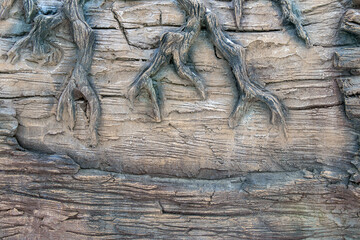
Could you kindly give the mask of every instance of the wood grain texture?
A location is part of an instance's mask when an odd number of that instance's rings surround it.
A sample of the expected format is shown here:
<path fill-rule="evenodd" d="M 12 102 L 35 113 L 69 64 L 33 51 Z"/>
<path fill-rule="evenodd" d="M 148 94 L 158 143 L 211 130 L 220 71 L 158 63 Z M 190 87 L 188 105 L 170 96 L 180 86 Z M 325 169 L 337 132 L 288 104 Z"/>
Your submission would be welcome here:
<path fill-rule="evenodd" d="M 44 156 L 27 153 L 15 153 L 9 154 L 3 152 L 1 156 L 0 189 L 0 219 L 1 238 L 6 239 L 120 239 L 162 239 L 171 237 L 177 239 L 238 239 L 357 239 L 359 226 L 359 208 L 360 188 L 346 182 L 346 176 L 337 171 L 325 171 L 318 173 L 303 171 L 280 173 L 254 173 L 242 178 L 232 178 L 218 181 L 200 180 L 186 180 L 125 175 L 94 170 L 79 170 L 79 166 L 66 157 L 56 156 Z"/>
<path fill-rule="evenodd" d="M 30 31 L 31 26 L 26 24 L 21 1 L 15 1 L 6 20 L 0 22 L 0 132 L 0 239 L 357 239 L 360 233 L 360 173 L 358 125 L 354 124 L 360 115 L 357 64 L 356 37 L 339 29 L 341 19 L 352 1 L 322 0 L 317 1 L 301 0 L 296 1 L 303 18 L 304 27 L 312 41 L 313 47 L 309 48 L 297 37 L 294 26 L 283 24 L 280 7 L 267 0 L 249 0 L 244 2 L 240 31 L 235 24 L 231 1 L 205 1 L 206 6 L 217 15 L 229 38 L 236 42 L 241 42 L 246 51 L 245 59 L 250 77 L 258 80 L 262 87 L 277 95 L 287 108 L 287 139 L 283 136 L 280 127 L 270 123 L 268 108 L 263 103 L 255 102 L 236 129 L 229 128 L 228 119 L 238 95 L 232 70 L 222 54 L 214 48 L 204 26 L 189 51 L 189 65 L 193 66 L 207 85 L 208 99 L 202 100 L 192 83 L 179 78 L 172 63 L 162 68 L 154 77 L 165 101 L 161 104 L 162 123 L 153 121 L 151 103 L 146 93 L 141 93 L 133 109 L 127 97 L 128 87 L 142 67 L 153 55 L 163 33 L 176 30 L 186 22 L 185 13 L 171 0 L 146 1 L 99 0 L 86 2 L 84 9 L 85 18 L 95 35 L 94 56 L 88 80 L 99 95 L 102 111 L 99 133 L 99 145 L 95 148 L 87 147 L 90 141 L 86 102 L 81 99 L 75 101 L 77 124 L 72 132 L 65 123 L 56 121 L 56 107 L 65 82 L 75 65 L 77 48 L 73 41 L 69 23 L 58 27 L 51 38 L 63 51 L 62 61 L 57 66 L 42 66 L 30 60 L 31 49 L 23 49 L 19 63 L 11 65 L 4 56 L 18 40 Z M 61 7 L 62 1 L 38 0 L 39 7 L 52 10 Z"/>
<path fill-rule="evenodd" d="M 192 63 L 208 87 L 208 97 L 206 101 L 201 100 L 193 86 L 176 75 L 172 65 L 163 68 L 154 78 L 163 93 L 164 102 L 161 107 L 163 123 L 155 123 L 152 119 L 151 105 L 145 92 L 137 99 L 133 110 L 126 96 L 128 87 L 146 61 L 150 59 L 161 33 L 184 23 L 184 14 L 173 2 L 159 1 L 150 4 L 156 11 L 150 15 L 148 2 L 138 1 L 108 3 L 104 4 L 89 2 L 85 7 L 87 20 L 94 29 L 96 38 L 93 64 L 90 73 L 90 80 L 100 97 L 102 109 L 102 116 L 99 128 L 99 148 L 88 149 L 89 133 L 83 101 L 77 101 L 76 126 L 72 134 L 65 124 L 54 122 L 56 100 L 64 87 L 63 83 L 75 63 L 76 49 L 72 41 L 68 26 L 62 26 L 56 34 L 56 42 L 64 51 L 63 61 L 56 67 L 39 67 L 24 59 L 14 66 L 0 60 L 0 66 L 8 71 L 0 74 L 6 81 L 1 82 L 1 97 L 14 99 L 14 106 L 17 111 L 20 125 L 17 136 L 22 146 L 29 149 L 70 155 L 83 167 L 129 173 L 204 178 L 222 178 L 257 171 L 278 171 L 299 170 L 312 166 L 319 168 L 329 165 L 346 169 L 357 152 L 356 134 L 344 114 L 341 97 L 336 84 L 336 78 L 344 75 L 343 70 L 333 68 L 333 53 L 338 48 L 336 39 L 329 37 L 335 27 L 319 9 L 324 5 L 334 18 L 339 15 L 337 25 L 346 6 L 330 0 L 321 6 L 308 2 L 299 3 L 299 8 L 303 9 L 304 21 L 316 14 L 316 33 L 308 31 L 315 46 L 309 49 L 296 36 L 294 30 L 278 31 L 284 27 L 279 23 L 277 29 L 268 27 L 260 32 L 244 29 L 244 33 L 228 32 L 233 41 L 240 41 L 246 48 L 246 59 L 250 77 L 255 79 L 280 98 L 288 109 L 288 139 L 284 139 L 281 129 L 270 124 L 268 111 L 264 105 L 256 103 L 234 131 L 227 126 L 227 119 L 236 103 L 237 94 L 231 69 L 219 52 L 214 50 L 206 31 L 202 31 L 189 52 Z M 259 19 L 267 19 L 275 9 L 267 0 L 245 2 L 244 11 L 267 9 Z M 7 52 L 17 37 L 0 40 L 1 52 Z M 223 2 L 210 2 L 208 7 L 217 12 Z M 230 12 L 218 15 L 227 30 L 231 30 L 224 19 Z M 144 42 L 150 49 L 134 46 L 130 42 Z M 323 40 L 332 39 L 331 47 L 325 42 L 316 45 L 321 36 Z M 156 29 L 150 35 L 140 29 Z M 116 21 L 114 11 L 122 16 Z M 305 25 L 309 31 L 315 25 Z M 131 30 L 136 30 L 133 35 L 126 33 Z M 277 13 L 274 18 L 282 20 Z M 265 24 L 274 21 L 261 21 Z M 250 11 L 246 15 L 253 16 Z"/>

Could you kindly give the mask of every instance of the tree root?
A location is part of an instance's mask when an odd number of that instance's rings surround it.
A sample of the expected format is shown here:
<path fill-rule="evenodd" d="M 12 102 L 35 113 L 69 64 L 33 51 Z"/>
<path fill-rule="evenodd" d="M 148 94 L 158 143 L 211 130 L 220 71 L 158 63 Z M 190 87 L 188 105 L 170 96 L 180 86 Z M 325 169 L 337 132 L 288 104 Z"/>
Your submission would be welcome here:
<path fill-rule="evenodd" d="M 240 45 L 235 43 L 224 34 L 218 21 L 216 15 L 208 11 L 206 14 L 205 19 L 206 25 L 213 43 L 222 54 L 230 65 L 234 74 L 240 97 L 236 105 L 229 118 L 229 127 L 236 127 L 239 121 L 245 113 L 251 101 L 259 100 L 263 102 L 268 106 L 272 113 L 272 123 L 275 123 L 275 119 L 278 118 L 283 125 L 285 125 L 285 108 L 278 98 L 255 82 L 250 80 L 247 72 L 245 60 L 245 49 Z"/>
<path fill-rule="evenodd" d="M 57 65 L 60 61 L 62 57 L 62 52 L 59 46 L 49 40 L 50 35 L 53 29 L 60 25 L 65 19 L 62 13 L 56 13 L 58 14 L 48 16 L 46 15 L 38 15 L 34 20 L 34 25 L 28 35 L 16 42 L 12 48 L 7 52 L 8 59 L 12 64 L 16 63 L 20 58 L 20 53 L 21 49 L 25 48 L 29 45 L 33 46 L 32 47 L 32 52 L 31 59 L 37 62 L 45 59 L 43 65 L 47 65 L 52 66 Z"/>
<path fill-rule="evenodd" d="M 58 104 L 56 117 L 58 121 L 62 120 L 64 109 L 67 107 L 70 120 L 69 127 L 72 131 L 75 125 L 76 115 L 75 100 L 78 98 L 84 98 L 88 105 L 90 112 L 88 112 L 90 133 L 91 137 L 91 146 L 96 146 L 98 142 L 98 134 L 97 130 L 100 120 L 100 113 L 101 111 L 99 98 L 88 80 L 88 73 L 92 64 L 93 52 L 93 47 L 95 40 L 94 33 L 90 26 L 86 23 L 82 9 L 79 6 L 78 0 L 64 0 L 64 6 L 55 15 L 43 15 L 37 9 L 36 0 L 24 0 L 25 18 L 29 21 L 33 21 L 34 25 L 29 34 L 15 43 L 13 47 L 7 53 L 9 62 L 14 63 L 20 59 L 20 50 L 30 45 L 32 46 L 32 56 L 35 61 L 39 61 L 45 59 L 44 65 L 57 65 L 60 61 L 62 57 L 62 51 L 58 45 L 49 40 L 50 32 L 66 20 L 70 22 L 74 42 L 77 48 L 77 62 L 68 82 L 60 97 Z M 37 10 L 39 14 L 35 17 Z"/>
<path fill-rule="evenodd" d="M 300 16 L 301 15 L 298 9 L 294 3 L 292 1 L 294 0 L 273 0 L 276 1 L 280 4 L 283 13 L 284 19 L 285 19 L 294 25 L 298 36 L 305 41 L 306 45 L 309 47 L 313 46 L 312 45 L 311 41 L 307 33 L 302 24 L 302 22 Z"/>
<path fill-rule="evenodd" d="M 288 21 L 294 25 L 296 29 L 297 34 L 300 38 L 304 40 L 307 46 L 311 48 L 312 44 L 308 35 L 302 24 L 299 11 L 293 0 L 272 0 L 279 3 L 281 7 L 284 19 Z M 242 13 L 242 9 L 244 0 L 233 0 L 233 4 L 234 10 L 235 20 L 237 28 L 240 29 L 241 23 Z"/>
<path fill-rule="evenodd" d="M 23 0 L 23 5 L 25 13 L 25 19 L 26 23 L 31 23 L 37 14 L 38 12 L 37 0 Z"/>
<path fill-rule="evenodd" d="M 97 128 L 100 121 L 100 117 L 101 111 L 100 102 L 94 90 L 89 83 L 87 79 L 88 72 L 80 65 L 75 67 L 69 81 L 66 86 L 61 95 L 57 107 L 57 112 L 56 117 L 57 121 L 61 121 L 63 118 L 63 113 L 65 108 L 67 108 L 69 117 L 69 126 L 70 130 L 74 129 L 76 122 L 76 117 L 75 110 L 76 112 L 75 100 L 79 98 L 84 98 L 90 108 L 90 113 L 86 113 L 89 117 L 89 121 L 90 137 L 91 141 L 90 146 L 94 147 L 97 146 L 98 140 L 98 135 Z"/>
<path fill-rule="evenodd" d="M 235 19 L 236 25 L 238 29 L 240 29 L 241 23 L 242 14 L 243 2 L 245 0 L 233 0 L 233 4 Z"/>
<path fill-rule="evenodd" d="M 157 92 L 153 85 L 153 81 L 152 77 L 166 64 L 167 64 L 172 60 L 175 66 L 176 71 L 180 77 L 189 81 L 192 82 L 202 98 L 202 99 L 206 99 L 206 88 L 203 79 L 192 69 L 186 65 L 189 51 L 200 31 L 201 25 L 201 18 L 205 11 L 205 7 L 196 1 L 190 0 L 178 0 L 179 4 L 183 7 L 189 16 L 186 25 L 176 32 L 169 32 L 164 34 L 161 38 L 159 47 L 154 54 L 154 56 L 151 60 L 142 70 L 131 84 L 128 91 L 128 96 L 131 103 L 133 105 L 134 100 L 140 93 L 141 89 L 145 89 L 148 93 L 153 105 L 154 118 L 157 122 L 161 122 L 161 117 L 160 104 Z"/>
<path fill-rule="evenodd" d="M 77 0 L 65 0 L 63 11 L 65 16 L 70 22 L 73 35 L 73 39 L 77 47 L 77 53 L 78 59 L 75 67 L 71 75 L 70 79 L 59 100 L 57 110 L 57 120 L 61 121 L 64 109 L 67 105 L 70 118 L 70 128 L 73 129 L 75 125 L 75 100 L 74 95 L 78 90 L 78 94 L 85 98 L 90 109 L 89 118 L 89 124 L 91 141 L 90 145 L 93 147 L 97 146 L 98 142 L 98 126 L 100 122 L 101 108 L 99 99 L 95 91 L 88 80 L 88 73 L 92 64 L 93 50 L 95 39 L 94 33 L 90 26 L 85 22 L 83 11 L 79 7 Z"/>
<path fill-rule="evenodd" d="M 259 100 L 266 104 L 271 111 L 271 121 L 274 125 L 277 119 L 281 122 L 285 130 L 286 125 L 285 118 L 285 107 L 276 96 L 255 82 L 250 80 L 247 71 L 245 59 L 245 49 L 240 45 L 235 43 L 225 35 L 221 28 L 216 16 L 200 4 L 193 0 L 179 0 L 180 5 L 185 9 L 190 17 L 185 27 L 177 32 L 169 32 L 164 34 L 161 39 L 160 46 L 156 51 L 151 61 L 142 70 L 130 86 L 128 93 L 130 101 L 133 104 L 135 97 L 140 93 L 141 89 L 145 89 L 148 93 L 152 102 L 155 121 L 161 122 L 161 116 L 159 99 L 156 91 L 154 87 L 152 78 L 160 69 L 164 65 L 168 63 L 171 59 L 179 76 L 192 81 L 202 97 L 205 98 L 205 85 L 200 77 L 185 64 L 189 49 L 194 40 L 198 35 L 202 20 L 205 20 L 205 24 L 210 34 L 212 42 L 222 54 L 231 67 L 236 80 L 236 84 L 239 92 L 239 99 L 229 118 L 229 126 L 233 128 L 237 126 L 240 120 L 244 115 L 251 102 Z M 238 27 L 240 23 L 242 0 L 234 0 Z"/>
<path fill-rule="evenodd" d="M 38 12 L 37 4 L 36 0 L 23 0 L 23 5 L 25 12 L 25 19 L 26 23 L 31 23 Z M 8 18 L 9 12 L 15 0 L 0 0 L 0 20 L 4 20 Z"/>

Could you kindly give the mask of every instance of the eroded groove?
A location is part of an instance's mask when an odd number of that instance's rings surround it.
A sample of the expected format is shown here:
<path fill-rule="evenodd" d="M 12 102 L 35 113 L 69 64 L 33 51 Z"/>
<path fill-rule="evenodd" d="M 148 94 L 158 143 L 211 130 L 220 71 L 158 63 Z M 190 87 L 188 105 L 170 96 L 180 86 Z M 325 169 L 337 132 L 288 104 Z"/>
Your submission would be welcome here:
<path fill-rule="evenodd" d="M 344 104 L 344 102 L 339 102 L 341 103 L 331 104 L 312 105 L 301 107 L 288 107 L 288 110 L 308 110 L 330 108 L 341 106 L 345 105 Z"/>

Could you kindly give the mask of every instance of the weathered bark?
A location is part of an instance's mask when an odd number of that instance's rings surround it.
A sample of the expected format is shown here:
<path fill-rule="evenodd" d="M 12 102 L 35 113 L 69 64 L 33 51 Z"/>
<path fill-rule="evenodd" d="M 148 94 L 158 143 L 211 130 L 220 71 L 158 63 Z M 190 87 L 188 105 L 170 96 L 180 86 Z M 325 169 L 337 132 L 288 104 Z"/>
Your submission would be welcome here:
<path fill-rule="evenodd" d="M 334 57 L 334 65 L 336 68 L 352 70 L 350 69 L 356 69 L 360 67 L 360 58 L 359 53 L 360 55 L 360 49 L 354 48 L 345 48 L 340 51 L 335 52 Z"/>

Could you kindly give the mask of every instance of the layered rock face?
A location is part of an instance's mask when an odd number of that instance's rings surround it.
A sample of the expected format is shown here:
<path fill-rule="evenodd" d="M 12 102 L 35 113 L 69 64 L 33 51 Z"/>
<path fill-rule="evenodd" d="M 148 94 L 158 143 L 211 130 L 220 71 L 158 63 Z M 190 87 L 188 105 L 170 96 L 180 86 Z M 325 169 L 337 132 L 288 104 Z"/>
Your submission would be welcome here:
<path fill-rule="evenodd" d="M 250 0 L 246 1 L 158 0 L 91 0 L 87 1 L 67 0 L 0 0 L 0 130 L 0 238 L 9 239 L 187 239 L 356 239 L 360 234 L 360 184 L 358 150 L 360 96 L 358 46 L 360 30 L 360 12 L 357 1 L 321 0 Z"/>

